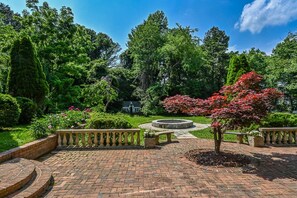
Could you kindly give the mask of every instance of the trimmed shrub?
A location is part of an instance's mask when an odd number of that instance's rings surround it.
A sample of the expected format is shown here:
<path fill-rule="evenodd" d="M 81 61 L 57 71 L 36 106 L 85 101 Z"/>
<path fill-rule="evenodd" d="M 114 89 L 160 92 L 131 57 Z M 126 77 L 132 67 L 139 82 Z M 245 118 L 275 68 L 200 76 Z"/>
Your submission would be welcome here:
<path fill-rule="evenodd" d="M 19 123 L 22 124 L 27 124 L 31 122 L 34 116 L 36 116 L 38 107 L 37 107 L 36 103 L 34 103 L 31 99 L 23 97 L 16 97 L 17 101 L 20 106 L 21 110 L 20 118 L 19 119 Z"/>
<path fill-rule="evenodd" d="M 278 112 L 280 113 L 272 113 L 267 116 L 261 123 L 261 127 L 297 127 L 297 116 L 296 114 L 286 113 L 282 113 Z"/>
<path fill-rule="evenodd" d="M 94 113 L 91 117 L 91 118 L 87 120 L 87 128 L 98 129 L 123 129 L 132 128 L 132 125 L 123 117 L 125 116 L 107 114 L 103 113 Z"/>
<path fill-rule="evenodd" d="M 21 110 L 17 102 L 17 100 L 10 95 L 6 94 L 0 94 L 0 128 L 3 127 L 8 127 L 13 126 L 17 124 L 20 116 Z"/>

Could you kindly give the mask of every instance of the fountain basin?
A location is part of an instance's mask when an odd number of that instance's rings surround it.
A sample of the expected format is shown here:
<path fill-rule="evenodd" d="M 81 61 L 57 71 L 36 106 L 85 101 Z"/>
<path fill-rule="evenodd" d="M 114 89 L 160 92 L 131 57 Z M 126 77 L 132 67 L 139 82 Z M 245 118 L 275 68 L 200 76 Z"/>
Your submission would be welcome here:
<path fill-rule="evenodd" d="M 189 120 L 179 119 L 159 119 L 161 120 L 156 120 L 152 121 L 152 126 L 160 128 L 173 129 L 184 129 L 193 127 L 193 121 Z"/>

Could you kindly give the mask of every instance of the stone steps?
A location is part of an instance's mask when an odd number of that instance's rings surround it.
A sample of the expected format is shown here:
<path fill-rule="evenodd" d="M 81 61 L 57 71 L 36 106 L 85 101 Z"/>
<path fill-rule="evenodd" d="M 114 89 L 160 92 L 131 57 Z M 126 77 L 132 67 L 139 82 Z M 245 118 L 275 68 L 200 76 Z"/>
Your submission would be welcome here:
<path fill-rule="evenodd" d="M 17 158 L 6 162 L 0 165 L 0 198 L 5 197 L 15 197 L 20 198 L 29 197 L 27 198 L 35 197 L 39 197 L 47 189 L 50 184 L 52 176 L 52 173 L 49 167 L 39 162 L 33 160 L 29 160 L 21 158 Z"/>

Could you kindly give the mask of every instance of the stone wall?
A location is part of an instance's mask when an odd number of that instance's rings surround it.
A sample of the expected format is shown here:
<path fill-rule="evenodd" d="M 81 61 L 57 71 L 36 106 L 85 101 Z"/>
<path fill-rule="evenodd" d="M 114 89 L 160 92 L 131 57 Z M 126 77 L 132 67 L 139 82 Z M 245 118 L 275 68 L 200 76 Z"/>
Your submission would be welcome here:
<path fill-rule="evenodd" d="M 14 158 L 18 158 L 35 159 L 45 154 L 50 152 L 56 148 L 57 146 L 57 135 L 53 134 L 55 135 L 51 135 L 46 138 L 34 141 L 16 148 L 11 149 L 7 151 L 0 153 L 0 163 Z"/>

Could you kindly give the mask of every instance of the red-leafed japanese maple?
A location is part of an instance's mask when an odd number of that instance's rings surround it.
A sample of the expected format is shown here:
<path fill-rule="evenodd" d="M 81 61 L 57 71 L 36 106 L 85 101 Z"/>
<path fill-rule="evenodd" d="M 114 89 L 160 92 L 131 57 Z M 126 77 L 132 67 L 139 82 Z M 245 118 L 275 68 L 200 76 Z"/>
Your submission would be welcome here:
<path fill-rule="evenodd" d="M 191 115 L 210 115 L 212 119 L 212 126 L 214 135 L 215 151 L 219 155 L 223 131 L 224 132 L 227 128 L 237 129 L 241 129 L 249 126 L 253 123 L 259 123 L 262 118 L 265 117 L 275 102 L 282 94 L 282 93 L 273 88 L 261 89 L 262 76 L 261 76 L 254 72 L 249 72 L 249 73 L 242 75 L 234 85 L 225 86 L 217 93 L 205 100 L 197 99 L 193 99 L 187 96 L 181 96 L 179 95 L 167 98 L 163 102 L 165 108 L 168 112 L 177 113 L 183 113 Z"/>

